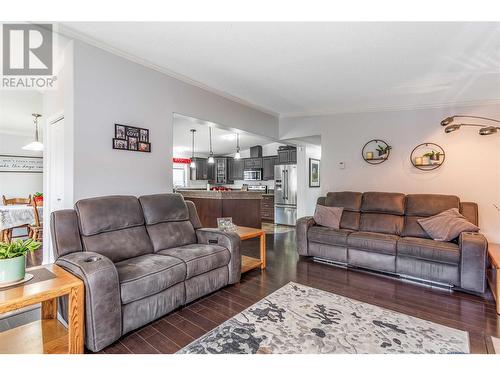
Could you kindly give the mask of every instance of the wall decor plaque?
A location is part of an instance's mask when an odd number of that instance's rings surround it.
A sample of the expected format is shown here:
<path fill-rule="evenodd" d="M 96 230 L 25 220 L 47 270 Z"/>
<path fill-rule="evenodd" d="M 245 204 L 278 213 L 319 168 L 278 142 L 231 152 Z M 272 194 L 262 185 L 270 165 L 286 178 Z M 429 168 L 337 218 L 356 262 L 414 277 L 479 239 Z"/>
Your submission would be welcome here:
<path fill-rule="evenodd" d="M 43 173 L 43 158 L 41 157 L 17 156 L 13 155 L 0 155 L 0 172 L 17 173 Z"/>

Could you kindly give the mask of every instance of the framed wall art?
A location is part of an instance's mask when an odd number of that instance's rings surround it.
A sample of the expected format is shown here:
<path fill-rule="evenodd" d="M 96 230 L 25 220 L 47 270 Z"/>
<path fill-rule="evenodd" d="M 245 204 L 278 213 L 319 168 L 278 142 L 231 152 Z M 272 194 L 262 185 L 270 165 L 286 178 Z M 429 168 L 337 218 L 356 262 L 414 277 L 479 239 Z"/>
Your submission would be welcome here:
<path fill-rule="evenodd" d="M 320 160 L 318 159 L 309 158 L 309 187 L 320 187 Z"/>
<path fill-rule="evenodd" d="M 149 130 L 147 129 L 132 126 L 117 124 L 115 124 L 115 136 L 113 139 L 113 149 L 122 150 L 134 151 L 141 152 L 151 152 L 151 145 L 149 137 Z"/>

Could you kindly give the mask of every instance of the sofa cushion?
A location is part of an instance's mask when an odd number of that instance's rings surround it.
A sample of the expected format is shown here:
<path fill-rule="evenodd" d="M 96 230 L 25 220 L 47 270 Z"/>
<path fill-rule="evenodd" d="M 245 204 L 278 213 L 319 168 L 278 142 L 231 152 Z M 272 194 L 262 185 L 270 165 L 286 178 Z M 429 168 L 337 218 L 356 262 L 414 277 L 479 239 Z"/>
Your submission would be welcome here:
<path fill-rule="evenodd" d="M 353 231 L 342 229 L 335 229 L 326 227 L 318 226 L 313 226 L 309 229 L 307 234 L 309 241 L 331 245 L 347 246 L 347 237 Z"/>
<path fill-rule="evenodd" d="M 122 303 L 125 304 L 156 294 L 176 284 L 185 280 L 186 272 L 186 266 L 183 261 L 177 258 L 162 255 L 152 254 L 148 254 L 119 262 L 115 264 L 119 277 Z"/>
<path fill-rule="evenodd" d="M 340 223 L 342 215 L 343 209 L 342 207 L 331 207 L 327 206 L 317 205 L 315 211 L 313 218 L 316 223 L 317 224 L 322 226 L 331 228 L 336 229 L 340 229 Z"/>
<path fill-rule="evenodd" d="M 340 225 L 340 229 L 356 230 L 354 231 L 359 230 L 360 226 L 360 220 L 361 214 L 358 212 L 346 211 L 344 210 L 342 214 Z"/>
<path fill-rule="evenodd" d="M 151 225 L 163 222 L 182 221 L 189 220 L 189 210 L 181 194 L 168 193 L 166 194 L 159 194 L 143 196 L 139 198 L 147 225 Z"/>
<path fill-rule="evenodd" d="M 455 196 L 451 195 L 425 194 L 411 194 L 406 196 L 406 215 L 427 217 L 434 215 L 451 208 L 460 208 L 459 198 Z"/>
<path fill-rule="evenodd" d="M 231 256 L 229 250 L 224 247 L 216 245 L 196 244 L 187 245 L 160 251 L 158 254 L 171 256 L 183 261 L 186 265 L 186 279 L 189 279 L 194 276 L 225 266 L 229 263 Z"/>
<path fill-rule="evenodd" d="M 362 212 L 383 213 L 398 215 L 404 215 L 405 211 L 405 195 L 401 193 L 377 192 L 365 192 L 363 195 L 361 209 Z"/>
<path fill-rule="evenodd" d="M 195 230 L 191 222 L 188 219 L 187 221 L 169 222 L 165 222 L 147 226 L 147 231 L 151 239 L 152 245 L 153 243 L 154 252 L 171 248 L 195 243 L 197 242 Z"/>
<path fill-rule="evenodd" d="M 438 241 L 450 241 L 458 237 L 463 232 L 475 232 L 479 231 L 479 228 L 470 222 L 463 216 L 459 212 L 457 208 L 452 208 L 434 216 L 418 220 L 418 222 L 431 238 Z"/>
<path fill-rule="evenodd" d="M 80 200 L 74 205 L 78 216 L 81 234 L 85 236 L 89 236 L 101 233 L 144 225 L 144 218 L 141 206 L 137 198 L 133 196 L 105 196 Z"/>
<path fill-rule="evenodd" d="M 357 249 L 362 250 L 386 254 L 391 255 L 396 255 L 397 242 L 399 237 L 395 235 L 386 234 L 370 232 L 354 232 L 349 235 L 347 239 L 347 244 L 349 248 Z"/>
<path fill-rule="evenodd" d="M 460 254 L 459 247 L 457 244 L 449 242 L 442 242 L 429 239 L 410 237 L 401 237 L 397 245 L 398 257 L 402 256 L 415 258 L 438 262 L 457 264 L 460 262 Z"/>
<path fill-rule="evenodd" d="M 408 237 L 431 238 L 425 231 L 417 220 L 425 218 L 421 216 L 405 216 L 404 221 L 403 232 L 402 230 L 401 236 Z"/>
<path fill-rule="evenodd" d="M 345 191 L 346 192 L 328 192 L 325 201 L 325 206 L 339 207 L 343 207 L 345 211 L 350 211 L 359 212 L 361 205 L 362 197 L 362 193 Z"/>
<path fill-rule="evenodd" d="M 153 249 L 150 239 L 144 226 L 139 226 L 135 227 L 101 233 L 90 236 L 81 236 L 84 250 L 98 253 L 107 257 L 114 262 L 118 262 L 130 258 L 152 253 Z"/>
<path fill-rule="evenodd" d="M 404 220 L 404 216 L 380 213 L 362 213 L 360 221 L 360 231 L 373 232 L 398 235 L 401 234 L 403 228 Z"/>

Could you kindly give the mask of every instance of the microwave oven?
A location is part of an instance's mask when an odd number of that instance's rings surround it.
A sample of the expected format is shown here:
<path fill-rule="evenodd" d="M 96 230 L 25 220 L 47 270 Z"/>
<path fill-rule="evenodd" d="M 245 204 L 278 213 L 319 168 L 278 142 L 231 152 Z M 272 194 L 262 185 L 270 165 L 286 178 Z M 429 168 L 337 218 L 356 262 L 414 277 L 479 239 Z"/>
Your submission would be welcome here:
<path fill-rule="evenodd" d="M 244 170 L 244 180 L 247 181 L 258 181 L 262 180 L 262 170 L 260 169 L 256 169 L 252 170 Z"/>

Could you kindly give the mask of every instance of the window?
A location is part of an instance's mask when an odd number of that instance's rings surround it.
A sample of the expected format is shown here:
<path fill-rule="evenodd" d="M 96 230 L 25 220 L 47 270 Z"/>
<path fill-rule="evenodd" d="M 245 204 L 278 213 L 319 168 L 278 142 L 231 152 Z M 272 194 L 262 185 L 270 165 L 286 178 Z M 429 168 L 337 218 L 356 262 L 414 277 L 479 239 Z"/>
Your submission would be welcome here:
<path fill-rule="evenodd" d="M 174 165 L 173 170 L 173 186 L 176 187 L 186 187 L 186 169 L 184 165 Z"/>

